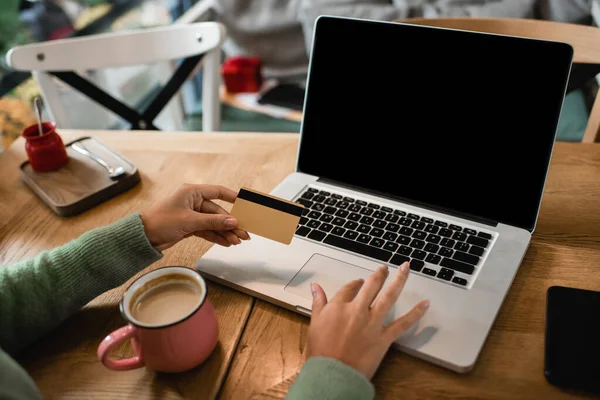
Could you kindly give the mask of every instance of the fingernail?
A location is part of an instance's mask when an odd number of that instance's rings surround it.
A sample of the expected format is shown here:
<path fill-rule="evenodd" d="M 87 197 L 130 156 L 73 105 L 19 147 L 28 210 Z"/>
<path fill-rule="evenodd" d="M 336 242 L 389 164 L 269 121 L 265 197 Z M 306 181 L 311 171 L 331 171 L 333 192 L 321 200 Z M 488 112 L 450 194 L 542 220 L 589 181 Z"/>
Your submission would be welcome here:
<path fill-rule="evenodd" d="M 316 285 L 312 282 L 311 281 L 310 286 L 311 292 L 313 297 L 316 296 L 317 288 L 316 290 Z"/>
<path fill-rule="evenodd" d="M 407 274 L 408 272 L 409 267 L 408 266 L 408 262 L 404 262 L 400 267 L 400 272 L 403 274 Z"/>
<path fill-rule="evenodd" d="M 388 273 L 388 269 L 387 265 L 382 265 L 384 266 L 380 266 L 379 269 L 380 270 L 383 272 Z"/>
<path fill-rule="evenodd" d="M 235 228 L 237 226 L 237 222 L 235 218 L 231 217 L 229 217 L 225 219 L 224 224 L 226 228 L 231 229 Z"/>
<path fill-rule="evenodd" d="M 430 305 L 430 301 L 428 300 L 425 301 L 421 303 L 421 307 L 423 310 L 427 310 L 428 309 Z"/>

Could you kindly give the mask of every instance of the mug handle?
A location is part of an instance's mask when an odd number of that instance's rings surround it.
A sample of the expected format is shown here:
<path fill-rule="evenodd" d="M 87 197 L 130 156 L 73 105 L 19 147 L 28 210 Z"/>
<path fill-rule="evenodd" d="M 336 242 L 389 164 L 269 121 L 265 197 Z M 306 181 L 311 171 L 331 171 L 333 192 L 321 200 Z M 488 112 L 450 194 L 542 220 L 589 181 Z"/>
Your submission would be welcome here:
<path fill-rule="evenodd" d="M 109 334 L 99 345 L 97 353 L 99 359 L 107 368 L 118 371 L 124 371 L 142 367 L 146 364 L 143 359 L 141 346 L 140 346 L 135 337 L 137 330 L 133 325 L 126 325 Z M 119 344 L 128 339 L 130 339 L 136 355 L 130 358 L 121 360 L 113 360 L 109 358 L 110 351 Z"/>

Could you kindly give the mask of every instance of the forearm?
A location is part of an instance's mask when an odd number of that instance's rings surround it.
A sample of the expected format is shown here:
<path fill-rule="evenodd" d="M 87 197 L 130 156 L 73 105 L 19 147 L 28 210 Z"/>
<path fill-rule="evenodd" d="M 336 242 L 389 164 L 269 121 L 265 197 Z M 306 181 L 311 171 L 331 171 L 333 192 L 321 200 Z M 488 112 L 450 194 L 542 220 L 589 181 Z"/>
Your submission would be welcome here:
<path fill-rule="evenodd" d="M 51 251 L 44 252 L 34 258 L 8 266 L 0 267 L 0 347 L 12 354 L 55 327 L 72 314 L 100 294 L 122 284 L 133 275 L 159 259 L 161 255 L 150 244 L 145 235 L 143 225 L 138 214 L 134 214 L 111 225 L 95 229 L 68 243 Z"/>
<path fill-rule="evenodd" d="M 300 400 L 309 399 L 332 400 L 370 400 L 374 398 L 375 391 L 373 386 L 364 375 L 343 363 L 335 359 L 323 357 L 312 357 L 307 360 L 293 385 L 287 395 L 285 400 Z"/>

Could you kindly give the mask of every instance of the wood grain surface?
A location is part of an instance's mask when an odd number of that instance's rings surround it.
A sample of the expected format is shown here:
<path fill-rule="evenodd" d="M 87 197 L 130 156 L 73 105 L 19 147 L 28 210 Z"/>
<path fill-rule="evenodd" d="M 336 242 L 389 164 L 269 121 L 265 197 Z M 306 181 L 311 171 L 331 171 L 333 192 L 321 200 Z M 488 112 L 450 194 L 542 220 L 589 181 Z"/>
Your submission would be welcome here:
<path fill-rule="evenodd" d="M 134 163 L 142 175 L 142 182 L 133 189 L 76 217 L 59 218 L 19 180 L 19 164 L 27 159 L 21 138 L 0 156 L 0 266 L 37 255 L 40 251 L 56 247 L 96 227 L 108 224 L 135 211 L 142 211 L 155 201 L 164 197 L 184 183 L 219 183 L 236 190 L 244 185 L 268 192 L 293 168 L 297 143 L 297 134 L 202 134 L 196 133 L 60 131 L 65 142 L 87 135 L 97 137 Z M 43 395 L 48 399 L 123 399 L 127 398 L 194 399 L 208 399 L 216 397 L 250 313 L 253 301 L 251 297 L 209 282 L 210 299 L 215 306 L 220 326 L 220 344 L 205 364 L 187 373 L 174 375 L 156 374 L 145 369 L 123 372 L 109 371 L 96 360 L 96 349 L 103 337 L 125 323 L 118 311 L 118 303 L 127 284 L 99 297 L 49 335 L 30 347 L 20 360 L 38 384 Z M 201 239 L 189 238 L 165 252 L 165 257 L 141 273 L 165 265 L 191 266 L 211 246 Z M 115 357 L 131 356 L 130 346 L 117 349 Z"/>

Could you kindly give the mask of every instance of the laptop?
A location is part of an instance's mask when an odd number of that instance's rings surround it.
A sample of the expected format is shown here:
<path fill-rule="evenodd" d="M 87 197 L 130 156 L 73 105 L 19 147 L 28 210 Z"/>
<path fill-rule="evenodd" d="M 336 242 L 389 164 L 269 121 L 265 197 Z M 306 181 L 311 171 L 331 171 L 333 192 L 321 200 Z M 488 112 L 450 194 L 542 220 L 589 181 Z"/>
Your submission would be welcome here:
<path fill-rule="evenodd" d="M 254 235 L 251 241 L 229 248 L 214 246 L 197 262 L 197 269 L 207 278 L 308 316 L 311 306 L 310 281 L 321 283 L 329 299 L 348 281 L 367 277 L 382 263 L 394 268 L 410 260 L 411 274 L 401 295 L 388 316 L 388 322 L 403 315 L 424 298 L 432 302 L 423 320 L 395 341 L 395 348 L 459 373 L 472 370 L 528 248 L 538 214 L 572 62 L 573 48 L 564 43 L 415 25 L 326 16 L 316 20 L 295 171 L 276 186 L 270 193 L 306 206 L 290 246 Z"/>

